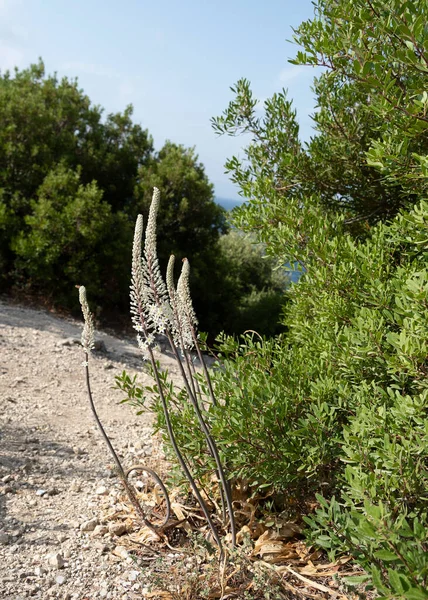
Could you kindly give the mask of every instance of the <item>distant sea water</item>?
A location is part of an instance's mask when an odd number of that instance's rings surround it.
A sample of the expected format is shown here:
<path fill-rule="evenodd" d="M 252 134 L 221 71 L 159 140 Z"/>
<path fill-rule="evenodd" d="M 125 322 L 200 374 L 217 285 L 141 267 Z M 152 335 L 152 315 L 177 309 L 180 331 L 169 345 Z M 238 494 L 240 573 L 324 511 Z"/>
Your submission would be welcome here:
<path fill-rule="evenodd" d="M 235 207 L 241 205 L 243 202 L 243 200 L 237 199 L 224 198 L 220 197 L 215 197 L 215 202 L 224 208 L 225 210 L 230 211 Z"/>

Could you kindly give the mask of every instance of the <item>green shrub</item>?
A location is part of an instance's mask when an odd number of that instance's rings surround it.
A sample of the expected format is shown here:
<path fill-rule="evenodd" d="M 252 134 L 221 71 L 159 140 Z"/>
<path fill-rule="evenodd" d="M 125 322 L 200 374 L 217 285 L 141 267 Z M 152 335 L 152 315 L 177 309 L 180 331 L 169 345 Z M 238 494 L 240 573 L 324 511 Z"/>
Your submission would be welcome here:
<path fill-rule="evenodd" d="M 371 573 L 379 592 L 387 588 L 394 595 L 401 585 L 405 591 L 408 582 L 416 598 L 426 577 L 428 566 L 426 541 L 421 532 L 428 524 L 428 337 L 427 300 L 428 296 L 427 245 L 428 202 L 423 201 L 410 212 L 401 214 L 389 225 L 377 225 L 364 242 L 355 241 L 347 234 L 337 235 L 323 244 L 326 259 L 308 270 L 299 283 L 290 288 L 285 321 L 288 333 L 266 341 L 251 333 L 238 340 L 225 336 L 220 339 L 218 368 L 213 371 L 215 395 L 222 400 L 219 406 L 208 406 L 205 414 L 231 478 L 244 480 L 256 492 L 268 488 L 275 493 L 278 501 L 313 498 L 316 494 L 339 499 L 328 506 L 322 498 L 323 508 L 311 521 L 316 533 L 310 535 L 325 547 L 352 552 Z M 189 406 L 171 388 L 171 400 L 178 409 L 173 418 L 177 438 L 191 465 L 202 481 L 211 475 L 213 465 L 204 447 Z M 394 568 L 402 574 L 401 583 L 388 582 L 390 565 L 384 557 L 388 548 L 394 553 Z M 407 528 L 417 532 L 414 542 L 419 550 L 415 554 L 403 531 Z M 362 532 L 370 530 L 363 552 L 356 541 Z M 158 427 L 163 430 L 162 416 L 156 408 Z M 400 548 L 411 555 L 407 559 L 400 557 Z"/>
<path fill-rule="evenodd" d="M 68 303 L 70 288 L 83 280 L 88 281 L 88 287 L 97 303 L 103 298 L 105 289 L 109 289 L 108 308 L 123 300 L 123 291 L 128 274 L 120 267 L 128 262 L 129 246 L 132 239 L 132 226 L 119 214 L 112 214 L 110 205 L 102 200 L 103 193 L 94 182 L 86 185 L 81 185 L 79 173 L 68 169 L 62 164 L 47 175 L 37 193 L 37 197 L 31 203 L 31 213 L 25 217 L 25 227 L 14 240 L 12 247 L 17 257 L 16 264 L 17 280 L 63 305 Z"/>
<path fill-rule="evenodd" d="M 367 501 L 356 510 L 345 497 L 344 504 L 333 498 L 329 503 L 319 495 L 320 507 L 315 517 L 305 519 L 311 527 L 311 538 L 319 546 L 324 547 L 332 559 L 339 552 L 350 553 L 366 571 L 365 575 L 347 577 L 343 580 L 351 586 L 366 583 L 367 591 L 377 590 L 379 600 L 423 600 L 428 598 L 428 555 L 427 530 L 428 516 L 426 512 L 416 516 L 403 510 L 397 515 L 393 515 L 381 501 L 374 503 Z"/>
<path fill-rule="evenodd" d="M 243 157 L 232 157 L 225 165 L 247 201 L 234 215 L 234 225 L 258 236 L 274 259 L 303 265 L 304 277 L 288 291 L 286 334 L 276 356 L 282 356 L 284 380 L 274 375 L 269 379 L 271 404 L 265 402 L 261 418 L 271 427 L 283 406 L 288 406 L 286 431 L 292 431 L 294 444 L 301 445 L 296 461 L 290 452 L 282 476 L 272 477 L 273 468 L 263 468 L 275 490 L 282 490 L 293 477 L 299 491 L 317 492 L 321 508 L 310 521 L 313 530 L 309 537 L 331 551 L 351 552 L 368 572 L 371 584 L 382 598 L 426 598 L 428 561 L 427 526 L 428 417 L 427 410 L 428 352 L 427 269 L 428 247 L 427 168 L 428 132 L 426 80 L 427 66 L 427 3 L 421 0 L 410 2 L 374 0 L 317 0 L 314 16 L 294 30 L 294 40 L 301 46 L 292 64 L 322 67 L 322 74 L 313 81 L 317 109 L 312 119 L 316 133 L 305 145 L 300 139 L 296 113 L 284 89 L 264 102 L 262 111 L 248 81 L 241 78 L 233 89 L 234 97 L 221 117 L 212 120 L 216 131 L 225 135 L 249 134 Z M 253 351 L 254 372 L 230 390 L 238 415 L 252 413 L 238 403 L 250 404 L 267 376 L 257 369 L 257 354 L 263 357 L 263 350 Z M 258 481 L 257 463 L 247 440 L 233 466 Z M 276 425 L 272 430 L 271 447 L 285 448 Z M 251 444 L 256 447 L 260 431 L 255 426 Z M 233 359 L 225 372 L 233 370 Z M 219 386 L 224 374 L 218 373 Z"/>

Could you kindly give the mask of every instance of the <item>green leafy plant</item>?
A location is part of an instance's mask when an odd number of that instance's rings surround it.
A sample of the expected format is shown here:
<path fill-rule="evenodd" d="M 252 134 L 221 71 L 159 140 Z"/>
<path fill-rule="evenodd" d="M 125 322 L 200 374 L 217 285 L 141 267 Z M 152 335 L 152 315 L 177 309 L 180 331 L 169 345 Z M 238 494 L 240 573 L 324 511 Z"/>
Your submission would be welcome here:
<path fill-rule="evenodd" d="M 242 78 L 232 89 L 234 96 L 224 113 L 212 121 L 217 134 L 248 134 L 244 158 L 232 157 L 225 165 L 247 202 L 234 212 L 234 224 L 265 244 L 268 254 L 280 264 L 301 265 L 302 277 L 289 291 L 284 322 L 286 333 L 279 342 L 274 363 L 282 364 L 281 375 L 266 368 L 264 346 L 250 348 L 248 338 L 230 356 L 230 365 L 215 375 L 213 384 L 221 386 L 235 362 L 239 374 L 229 404 L 250 418 L 253 439 L 243 442 L 234 474 L 244 472 L 257 482 L 268 472 L 271 488 L 280 491 L 308 490 L 319 495 L 320 511 L 308 521 L 315 530 L 307 535 L 332 552 L 351 552 L 367 571 L 372 587 L 384 598 L 426 598 L 427 529 L 427 298 L 428 220 L 426 163 L 428 148 L 426 104 L 426 82 L 428 49 L 427 2 L 318 0 L 314 17 L 294 30 L 294 39 L 301 47 L 292 63 L 323 69 L 314 82 L 317 110 L 313 117 L 315 133 L 307 143 L 301 142 L 296 114 L 285 90 L 264 101 L 262 111 L 248 81 Z M 258 474 L 251 445 L 264 447 L 269 433 L 256 427 L 250 407 L 242 408 L 247 394 L 258 407 L 267 430 L 272 432 L 271 446 L 284 449 L 284 437 L 279 435 L 279 422 L 299 449 L 297 461 L 286 448 L 282 475 L 265 459 Z M 254 367 L 252 374 L 239 370 L 246 350 Z M 286 405 L 287 425 L 274 419 Z M 230 434 L 226 427 L 221 428 L 226 440 Z"/>

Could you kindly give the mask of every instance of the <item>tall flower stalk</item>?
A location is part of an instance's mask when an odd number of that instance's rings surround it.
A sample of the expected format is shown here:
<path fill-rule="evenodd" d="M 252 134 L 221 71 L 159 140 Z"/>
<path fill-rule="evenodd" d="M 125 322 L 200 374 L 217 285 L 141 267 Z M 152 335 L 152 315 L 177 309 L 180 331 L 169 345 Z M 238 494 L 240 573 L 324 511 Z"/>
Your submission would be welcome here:
<path fill-rule="evenodd" d="M 90 311 L 84 286 L 79 286 L 79 299 L 84 319 L 84 325 L 81 338 L 81 343 L 85 353 L 85 361 L 82 363 L 85 368 L 86 381 L 89 400 L 92 413 L 103 438 L 115 463 L 118 474 L 125 488 L 127 494 L 136 511 L 146 526 L 157 533 L 168 521 L 170 517 L 170 500 L 166 488 L 156 473 L 150 469 L 140 465 L 134 465 L 125 471 L 119 458 L 111 443 L 98 415 L 94 402 L 90 383 L 89 360 L 89 356 L 94 346 L 94 339 L 95 330 L 93 316 Z M 147 515 L 128 481 L 128 477 L 134 470 L 142 470 L 146 472 L 160 488 L 165 499 L 166 507 L 166 513 L 162 525 L 155 526 L 147 519 Z"/>
<path fill-rule="evenodd" d="M 181 274 L 176 289 L 173 276 L 174 256 L 169 261 L 165 283 L 162 277 L 157 257 L 156 238 L 156 221 L 161 193 L 155 187 L 150 210 L 144 240 L 144 253 L 142 252 L 143 232 L 143 220 L 140 214 L 137 219 L 133 245 L 131 288 L 131 312 L 133 324 L 138 333 L 137 337 L 140 348 L 151 364 L 163 410 L 168 436 L 179 463 L 202 509 L 216 541 L 222 553 L 221 540 L 195 481 L 177 444 L 170 417 L 170 411 L 153 353 L 154 333 L 161 333 L 166 335 L 180 371 L 188 398 L 194 409 L 207 443 L 208 449 L 214 460 L 223 503 L 223 518 L 226 519 L 226 507 L 228 513 L 232 537 L 232 545 L 236 544 L 236 531 L 230 490 L 216 445 L 201 411 L 199 401 L 202 394 L 196 378 L 196 372 L 190 352 L 195 349 L 200 359 L 212 403 L 217 404 L 207 369 L 198 345 L 196 332 L 197 322 L 192 304 L 189 287 L 189 262 L 184 258 Z"/>

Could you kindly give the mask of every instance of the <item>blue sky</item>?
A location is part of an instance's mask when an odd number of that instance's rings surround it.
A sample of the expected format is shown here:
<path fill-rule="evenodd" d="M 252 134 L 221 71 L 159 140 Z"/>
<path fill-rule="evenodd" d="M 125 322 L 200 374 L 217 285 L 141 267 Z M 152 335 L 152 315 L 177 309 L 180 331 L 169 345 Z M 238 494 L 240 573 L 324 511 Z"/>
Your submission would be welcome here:
<path fill-rule="evenodd" d="M 314 102 L 310 86 L 314 73 L 311 69 L 290 65 L 286 60 L 294 56 L 298 47 L 286 42 L 292 35 L 291 27 L 312 16 L 314 10 L 310 0 L 215 0 L 121 0 L 0 0 L 0 69 L 24 68 L 42 56 L 48 73 L 57 72 L 59 76 L 77 77 L 80 85 L 95 104 L 103 106 L 107 112 L 121 111 L 131 102 L 134 107 L 134 118 L 153 135 L 156 149 L 160 149 L 166 139 L 195 148 L 219 197 L 237 198 L 237 190 L 224 173 L 224 163 L 227 157 L 240 153 L 244 138 L 217 137 L 211 129 L 210 118 L 221 114 L 233 96 L 229 89 L 241 76 L 250 79 L 256 97 L 262 100 L 285 87 L 295 102 L 303 138 L 308 139 L 311 129 L 310 115 L 313 111 Z"/>

